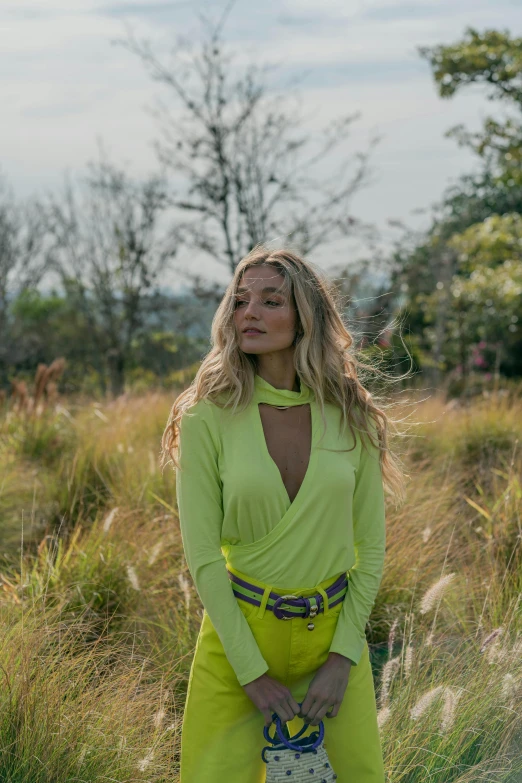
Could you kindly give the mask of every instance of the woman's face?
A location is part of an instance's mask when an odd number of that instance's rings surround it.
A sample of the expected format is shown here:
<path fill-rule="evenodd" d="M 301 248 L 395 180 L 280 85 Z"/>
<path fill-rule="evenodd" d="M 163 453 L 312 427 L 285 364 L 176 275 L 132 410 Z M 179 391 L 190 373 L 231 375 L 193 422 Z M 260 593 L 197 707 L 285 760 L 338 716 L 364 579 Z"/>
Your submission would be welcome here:
<path fill-rule="evenodd" d="M 282 291 L 286 279 L 270 265 L 262 265 L 248 268 L 241 277 L 236 296 L 234 319 L 240 348 L 246 353 L 263 354 L 286 349 L 292 346 L 296 325 L 296 310 L 291 297 Z M 248 329 L 257 330 L 248 333 Z"/>

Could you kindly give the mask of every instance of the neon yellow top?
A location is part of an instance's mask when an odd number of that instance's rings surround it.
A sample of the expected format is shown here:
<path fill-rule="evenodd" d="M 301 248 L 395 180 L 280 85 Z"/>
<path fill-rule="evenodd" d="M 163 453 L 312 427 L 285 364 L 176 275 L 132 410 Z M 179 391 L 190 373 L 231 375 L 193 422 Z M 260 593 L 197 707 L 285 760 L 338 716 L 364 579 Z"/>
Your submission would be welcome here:
<path fill-rule="evenodd" d="M 275 388 L 256 373 L 254 393 L 247 409 L 239 414 L 220 408 L 209 400 L 200 400 L 183 415 L 180 425 L 180 470 L 176 470 L 176 488 L 181 534 L 187 564 L 199 596 L 241 685 L 256 679 L 269 669 L 235 596 L 225 563 L 273 587 L 310 588 L 329 578 L 349 571 L 349 584 L 329 651 L 346 655 L 357 666 L 366 641 L 365 630 L 381 581 L 385 554 L 385 503 L 378 449 L 366 439 L 368 451 L 362 447 L 360 432 L 355 430 L 355 449 L 343 453 L 323 449 L 352 449 L 354 440 L 348 428 L 339 436 L 341 412 L 337 405 L 324 404 L 327 430 L 319 446 L 324 424 L 313 391 L 302 382 L 300 392 Z M 277 466 L 268 451 L 259 410 L 258 402 L 280 405 L 311 405 L 312 447 L 306 475 L 295 498 L 291 503 Z"/>

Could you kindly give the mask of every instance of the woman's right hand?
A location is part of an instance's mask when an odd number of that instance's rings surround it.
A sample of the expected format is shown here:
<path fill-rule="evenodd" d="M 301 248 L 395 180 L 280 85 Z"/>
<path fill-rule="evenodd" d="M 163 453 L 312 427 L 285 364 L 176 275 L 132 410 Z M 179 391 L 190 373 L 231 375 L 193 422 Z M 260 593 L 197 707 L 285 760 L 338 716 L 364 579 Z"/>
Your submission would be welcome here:
<path fill-rule="evenodd" d="M 252 681 L 242 686 L 249 697 L 255 705 L 262 713 L 265 719 L 265 726 L 270 726 L 272 722 L 272 716 L 275 711 L 283 722 L 292 720 L 295 716 L 300 714 L 300 706 L 293 697 L 289 689 L 277 680 L 265 673 Z"/>

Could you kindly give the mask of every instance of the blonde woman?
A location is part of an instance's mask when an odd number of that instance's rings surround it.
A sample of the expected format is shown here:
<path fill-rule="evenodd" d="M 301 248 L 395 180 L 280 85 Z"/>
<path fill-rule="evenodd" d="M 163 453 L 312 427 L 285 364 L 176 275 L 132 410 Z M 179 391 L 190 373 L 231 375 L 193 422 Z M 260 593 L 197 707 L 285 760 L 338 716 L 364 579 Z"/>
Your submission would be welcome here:
<path fill-rule="evenodd" d="M 292 252 L 257 246 L 240 262 L 215 315 L 212 327 L 212 348 L 203 360 L 193 383 L 175 400 L 162 441 L 164 465 L 170 456 L 175 467 L 180 527 L 187 564 L 204 609 L 189 679 L 181 737 L 181 783 L 262 783 L 267 769 L 260 752 L 267 743 L 262 731 L 278 715 L 293 735 L 307 722 L 313 727 L 326 718 L 324 743 L 339 783 L 384 783 L 383 759 L 377 722 L 375 693 L 365 630 L 381 581 L 385 554 L 385 485 L 400 496 L 403 476 L 387 444 L 388 417 L 357 378 L 357 361 L 350 351 L 353 340 L 341 317 L 332 288 L 313 265 Z"/>

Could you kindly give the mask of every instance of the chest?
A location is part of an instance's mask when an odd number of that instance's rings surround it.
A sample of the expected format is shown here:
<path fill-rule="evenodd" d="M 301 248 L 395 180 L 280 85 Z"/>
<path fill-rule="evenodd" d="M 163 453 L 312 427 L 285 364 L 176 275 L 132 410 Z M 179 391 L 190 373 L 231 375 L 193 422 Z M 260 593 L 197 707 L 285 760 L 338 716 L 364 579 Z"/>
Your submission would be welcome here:
<path fill-rule="evenodd" d="M 312 436 L 311 410 L 309 404 L 292 406 L 284 410 L 265 403 L 259 403 L 258 408 L 267 450 L 271 458 L 278 468 L 281 478 L 291 502 L 293 502 L 304 480 L 310 459 Z"/>

